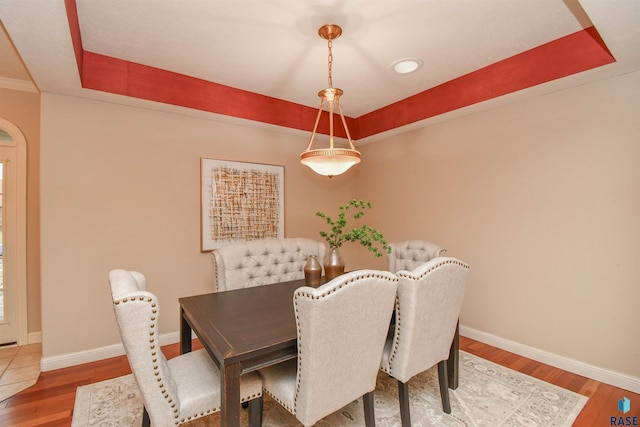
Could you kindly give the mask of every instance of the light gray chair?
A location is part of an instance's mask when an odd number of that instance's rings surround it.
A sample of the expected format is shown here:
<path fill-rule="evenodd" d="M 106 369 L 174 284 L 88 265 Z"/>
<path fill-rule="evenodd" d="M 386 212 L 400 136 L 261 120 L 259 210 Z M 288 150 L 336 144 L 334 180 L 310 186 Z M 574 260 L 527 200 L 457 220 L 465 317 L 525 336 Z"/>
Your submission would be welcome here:
<path fill-rule="evenodd" d="M 110 271 L 109 276 L 115 315 L 125 349 L 134 377 L 142 395 L 144 407 L 143 425 L 148 426 L 150 421 L 154 427 L 176 426 L 206 415 L 219 411 L 221 406 L 220 391 L 220 371 L 211 358 L 203 349 L 181 355 L 167 361 L 160 347 L 158 327 L 160 312 L 160 305 L 155 295 L 147 291 L 147 282 L 145 276 L 138 272 L 118 269 Z M 261 426 L 262 408 L 262 385 L 259 376 L 254 372 L 241 376 L 241 401 L 249 401 L 250 411 L 250 424 L 255 427 Z"/>
<path fill-rule="evenodd" d="M 361 270 L 342 275 L 317 288 L 301 287 L 294 293 L 293 300 L 297 325 L 298 358 L 259 370 L 263 383 L 263 390 L 290 412 L 305 426 L 311 426 L 319 420 L 363 396 L 366 426 L 375 426 L 373 397 L 380 360 L 396 298 L 397 278 L 393 273 L 371 270 Z"/>
<path fill-rule="evenodd" d="M 396 306 L 396 320 L 393 332 L 388 338 L 383 353 L 380 369 L 398 380 L 400 408 L 403 427 L 411 427 L 409 403 L 408 381 L 414 376 L 438 364 L 438 373 L 443 410 L 447 413 L 451 412 L 448 389 L 447 360 L 456 329 L 465 291 L 469 266 L 461 260 L 449 257 L 437 257 L 411 271 L 400 271 L 396 274 L 399 279 Z"/>
<path fill-rule="evenodd" d="M 395 272 L 402 270 L 412 270 L 422 264 L 434 258 L 446 255 L 446 249 L 428 241 L 416 240 L 408 240 L 389 244 L 392 250 L 387 256 L 389 272 Z"/>
<path fill-rule="evenodd" d="M 324 244 L 311 239 L 301 238 L 286 238 L 284 239 L 262 239 L 230 243 L 212 251 L 213 267 L 217 291 L 223 291 L 296 280 L 304 278 L 304 267 L 309 255 L 316 255 L 322 266 L 326 250 Z"/>

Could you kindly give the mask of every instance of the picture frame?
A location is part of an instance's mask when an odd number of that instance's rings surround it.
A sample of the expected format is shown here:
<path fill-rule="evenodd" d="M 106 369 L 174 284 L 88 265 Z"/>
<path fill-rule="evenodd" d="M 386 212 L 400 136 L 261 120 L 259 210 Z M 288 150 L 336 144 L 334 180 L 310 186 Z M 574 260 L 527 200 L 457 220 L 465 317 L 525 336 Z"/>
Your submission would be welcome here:
<path fill-rule="evenodd" d="M 209 252 L 224 244 L 231 242 L 264 238 L 284 238 L 284 166 L 213 159 L 201 158 L 201 252 Z"/>

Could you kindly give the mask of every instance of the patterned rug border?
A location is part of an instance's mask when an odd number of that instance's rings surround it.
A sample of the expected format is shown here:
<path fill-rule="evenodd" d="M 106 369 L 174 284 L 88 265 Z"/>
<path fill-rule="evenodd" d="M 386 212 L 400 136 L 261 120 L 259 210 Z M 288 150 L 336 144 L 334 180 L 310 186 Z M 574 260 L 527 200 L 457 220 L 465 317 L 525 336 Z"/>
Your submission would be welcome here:
<path fill-rule="evenodd" d="M 567 394 L 575 399 L 573 402 L 567 402 L 562 408 L 565 418 L 565 423 L 559 424 L 555 421 L 549 424 L 543 424 L 548 427 L 571 426 L 588 401 L 588 397 L 564 388 L 540 379 L 534 377 L 530 375 L 519 372 L 473 354 L 460 351 L 460 359 L 463 360 L 463 355 L 479 359 L 483 364 L 491 366 L 498 371 L 505 371 L 514 373 L 527 379 L 529 382 L 560 391 Z M 458 394 L 462 388 L 454 390 L 450 390 L 450 396 L 453 395 L 461 402 L 463 401 Z M 506 426 L 509 424 L 500 424 L 500 426 Z M 526 425 L 526 421 L 522 424 Z M 514 413 L 518 410 L 516 409 Z"/>
<path fill-rule="evenodd" d="M 455 390 L 450 390 L 452 415 L 442 412 L 436 369 L 431 369 L 410 379 L 410 390 L 412 426 L 479 427 L 570 427 L 586 404 L 587 397 L 463 351 L 460 351 L 460 386 Z M 133 376 L 129 375 L 78 387 L 73 414 L 72 427 L 141 426 L 142 403 Z M 397 400 L 397 381 L 380 372 L 375 395 L 376 424 L 380 427 L 392 427 L 400 425 L 399 408 Z M 318 427 L 342 427 L 364 425 L 362 418 L 362 401 L 360 399 L 316 423 Z M 293 416 L 265 395 L 263 427 L 296 427 L 300 426 Z M 206 425 L 218 425 L 219 413 L 186 423 L 187 427 L 202 427 Z M 241 425 L 248 425 L 247 411 L 241 411 Z"/>

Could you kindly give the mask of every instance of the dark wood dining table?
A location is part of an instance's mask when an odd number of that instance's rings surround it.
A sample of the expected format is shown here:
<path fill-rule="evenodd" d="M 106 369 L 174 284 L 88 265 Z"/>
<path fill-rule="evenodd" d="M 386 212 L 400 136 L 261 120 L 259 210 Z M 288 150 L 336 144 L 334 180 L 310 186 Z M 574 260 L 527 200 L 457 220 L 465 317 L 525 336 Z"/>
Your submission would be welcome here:
<path fill-rule="evenodd" d="M 297 335 L 293 304 L 293 294 L 296 289 L 305 285 L 305 280 L 301 280 L 179 298 L 181 324 L 180 352 L 185 353 L 192 350 L 192 331 L 221 370 L 221 427 L 238 427 L 240 423 L 240 376 L 245 373 L 297 357 Z M 457 388 L 458 330 L 452 344 L 449 360 L 449 384 L 451 388 Z"/>

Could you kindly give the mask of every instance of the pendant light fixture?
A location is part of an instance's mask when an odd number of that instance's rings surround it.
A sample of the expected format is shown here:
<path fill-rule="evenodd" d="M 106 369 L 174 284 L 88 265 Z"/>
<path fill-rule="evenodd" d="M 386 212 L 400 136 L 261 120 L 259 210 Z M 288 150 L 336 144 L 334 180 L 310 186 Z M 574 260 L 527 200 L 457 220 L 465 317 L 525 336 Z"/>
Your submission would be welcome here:
<path fill-rule="evenodd" d="M 354 147 L 340 104 L 340 97 L 344 92 L 340 89 L 332 87 L 332 41 L 342 35 L 342 29 L 337 25 L 329 24 L 321 27 L 318 31 L 319 36 L 328 41 L 328 81 L 329 87 L 320 91 L 317 95 L 322 99 L 315 123 L 307 148 L 301 155 L 301 163 L 309 167 L 320 175 L 331 177 L 344 173 L 352 166 L 359 163 L 361 155 Z M 328 104 L 329 130 L 329 148 L 312 149 L 317 129 L 325 104 Z M 334 113 L 337 109 L 348 140 L 350 148 L 334 148 Z"/>

